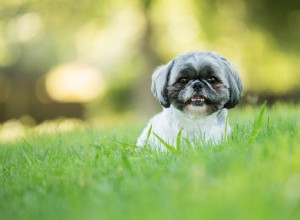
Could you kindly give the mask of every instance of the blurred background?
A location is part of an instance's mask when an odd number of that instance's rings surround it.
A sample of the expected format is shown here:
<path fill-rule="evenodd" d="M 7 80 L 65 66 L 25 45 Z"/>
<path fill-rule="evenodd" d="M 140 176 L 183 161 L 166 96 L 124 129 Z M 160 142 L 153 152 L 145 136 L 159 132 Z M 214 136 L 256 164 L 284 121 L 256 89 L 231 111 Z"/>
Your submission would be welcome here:
<path fill-rule="evenodd" d="M 267 99 L 271 104 L 278 100 L 284 102 L 297 102 L 300 98 L 300 0 L 287 0 L 283 2 L 278 0 L 159 0 L 1 0 L 0 5 L 0 122 L 16 119 L 26 123 L 37 124 L 47 120 L 60 117 L 86 119 L 130 112 L 141 117 L 148 117 L 160 109 L 158 102 L 153 98 L 150 89 L 152 71 L 155 67 L 168 61 L 177 55 L 192 50 L 210 50 L 219 52 L 235 64 L 243 79 L 245 90 L 243 104 L 255 104 Z"/>

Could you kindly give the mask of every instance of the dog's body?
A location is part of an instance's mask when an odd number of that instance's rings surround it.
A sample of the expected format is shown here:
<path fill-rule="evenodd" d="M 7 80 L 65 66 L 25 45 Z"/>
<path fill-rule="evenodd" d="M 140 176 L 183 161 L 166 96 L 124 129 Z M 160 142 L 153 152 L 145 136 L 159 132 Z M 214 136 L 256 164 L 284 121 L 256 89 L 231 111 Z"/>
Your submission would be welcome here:
<path fill-rule="evenodd" d="M 169 144 L 174 146 L 179 132 L 181 131 L 181 137 L 186 138 L 190 141 L 195 141 L 202 140 L 206 142 L 210 141 L 217 144 L 224 136 L 230 132 L 230 127 L 226 124 L 227 113 L 227 109 L 232 108 L 238 103 L 241 97 L 242 85 L 238 74 L 232 67 L 227 60 L 216 53 L 206 52 L 191 52 L 175 58 L 167 64 L 160 67 L 153 73 L 152 80 L 152 92 L 164 108 L 163 111 L 152 118 L 138 139 L 137 146 L 143 146 L 147 144 L 155 149 L 161 150 L 165 150 L 159 137 Z"/>
<path fill-rule="evenodd" d="M 166 149 L 158 138 L 153 134 L 156 134 L 170 145 L 172 146 L 176 146 L 176 140 L 179 133 L 181 130 L 181 139 L 187 139 L 192 142 L 202 143 L 212 141 L 213 144 L 219 143 L 225 133 L 225 129 L 227 134 L 230 133 L 230 127 L 226 123 L 227 111 L 228 110 L 224 109 L 211 115 L 207 117 L 201 118 L 194 118 L 187 116 L 173 107 L 168 108 L 164 108 L 162 112 L 154 116 L 149 122 L 138 139 L 137 146 L 144 146 L 146 143 L 156 149 L 164 151 Z M 152 128 L 152 133 L 148 140 L 148 133 Z"/>

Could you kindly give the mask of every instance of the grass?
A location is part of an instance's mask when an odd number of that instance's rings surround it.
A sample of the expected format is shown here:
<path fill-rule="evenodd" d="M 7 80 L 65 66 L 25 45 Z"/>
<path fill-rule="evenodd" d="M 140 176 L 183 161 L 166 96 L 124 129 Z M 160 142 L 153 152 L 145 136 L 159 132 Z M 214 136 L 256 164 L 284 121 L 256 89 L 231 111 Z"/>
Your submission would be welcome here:
<path fill-rule="evenodd" d="M 0 143 L 0 219 L 6 220 L 15 219 L 152 219 L 292 219 L 300 219 L 300 106 L 279 105 L 264 109 L 264 115 L 260 107 L 249 107 L 230 111 L 228 120 L 234 131 L 226 142 L 214 147 L 208 145 L 197 148 L 170 152 L 165 154 L 158 154 L 147 149 L 137 150 L 133 146 L 137 137 L 145 124 L 130 120 L 104 126 L 88 124 L 78 126 L 66 132 L 54 128 L 51 132 L 42 132 L 38 129 L 30 129 L 23 138 Z"/>

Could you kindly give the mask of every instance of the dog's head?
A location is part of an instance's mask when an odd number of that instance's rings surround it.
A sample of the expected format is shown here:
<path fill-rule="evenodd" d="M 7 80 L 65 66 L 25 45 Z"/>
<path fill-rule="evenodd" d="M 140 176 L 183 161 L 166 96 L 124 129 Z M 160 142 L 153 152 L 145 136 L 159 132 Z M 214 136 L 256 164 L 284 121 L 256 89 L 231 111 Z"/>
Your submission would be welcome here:
<path fill-rule="evenodd" d="M 232 108 L 239 103 L 242 92 L 242 84 L 238 74 L 227 60 L 218 54 L 213 52 L 191 52 L 177 57 L 165 65 L 158 67 L 153 74 L 152 79 L 152 91 L 155 97 L 160 101 L 161 105 L 167 108 L 172 105 L 179 110 L 191 115 L 198 116 L 207 116 L 223 108 L 231 109 Z"/>

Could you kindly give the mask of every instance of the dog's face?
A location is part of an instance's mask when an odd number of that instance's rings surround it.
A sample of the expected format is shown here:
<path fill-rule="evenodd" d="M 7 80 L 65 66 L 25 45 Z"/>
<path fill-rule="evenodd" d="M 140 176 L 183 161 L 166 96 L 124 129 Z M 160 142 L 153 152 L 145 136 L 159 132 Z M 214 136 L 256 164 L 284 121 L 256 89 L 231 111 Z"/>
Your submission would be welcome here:
<path fill-rule="evenodd" d="M 223 108 L 232 108 L 240 101 L 242 90 L 242 85 L 238 74 L 233 68 L 227 60 L 216 53 L 208 52 L 191 52 L 177 57 L 167 64 L 160 67 L 153 73 L 152 80 L 152 92 L 158 99 L 163 106 L 167 108 L 172 105 L 179 110 L 187 114 L 194 116 L 207 116 Z"/>

